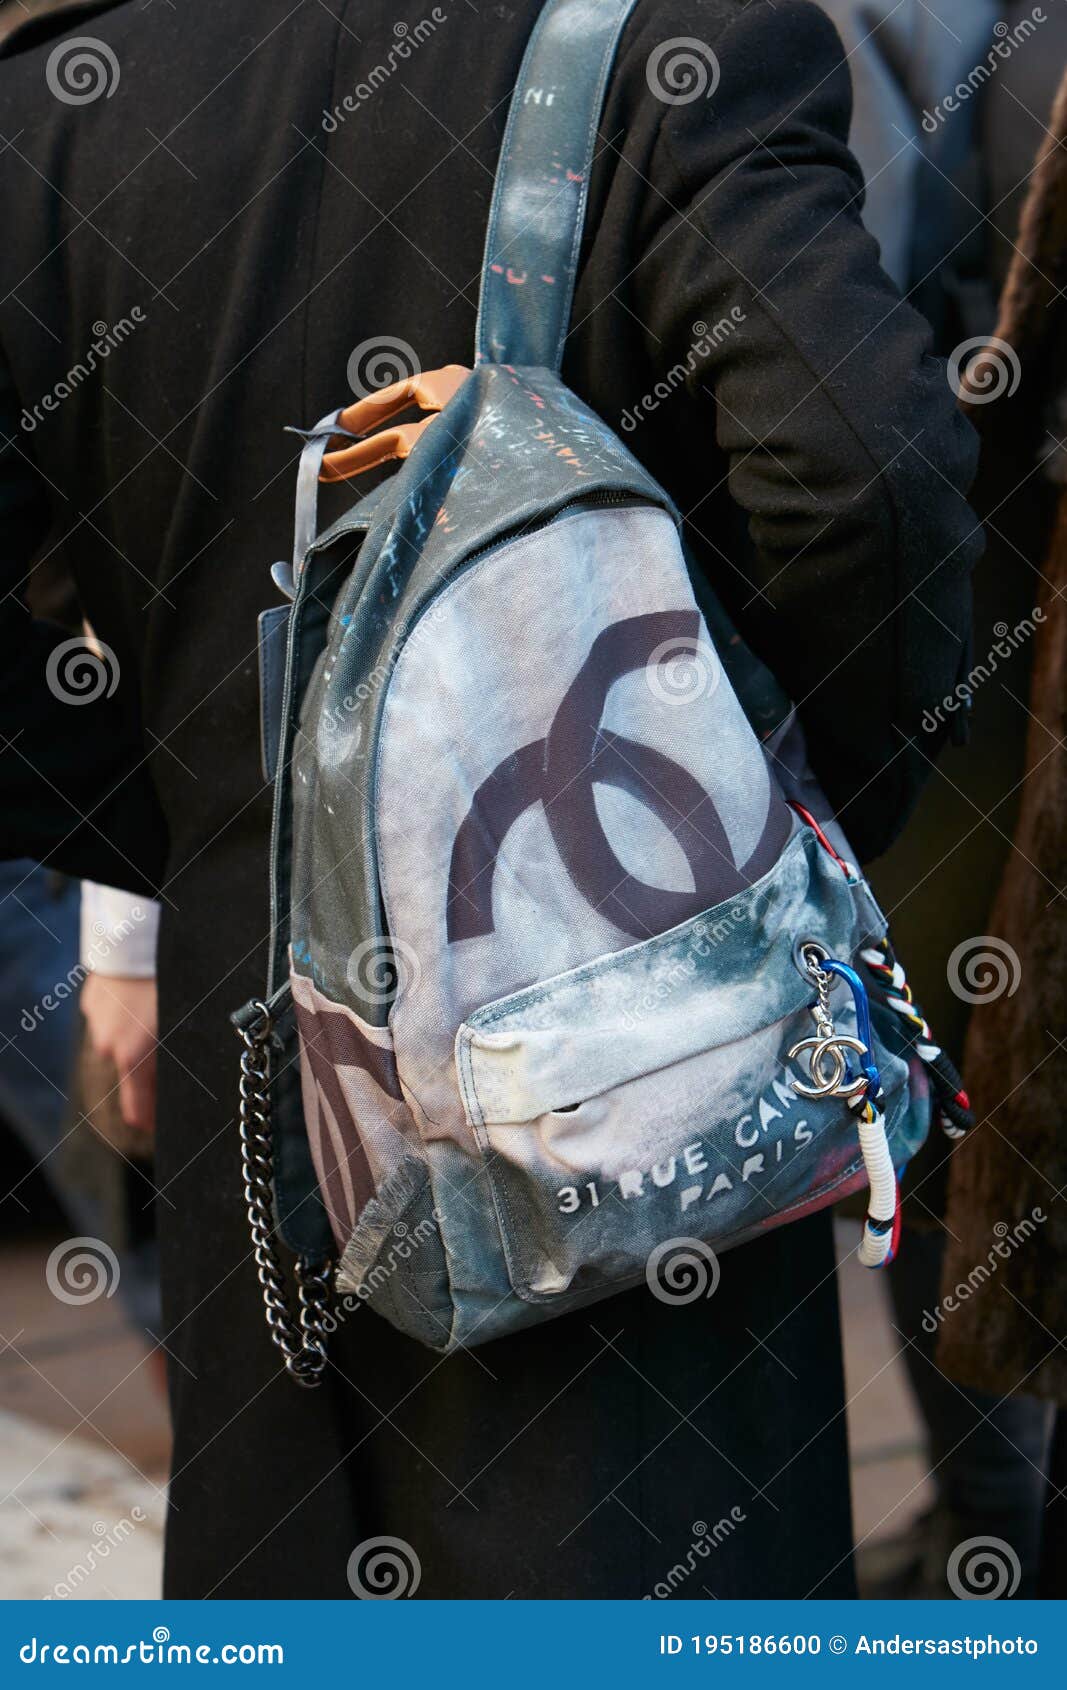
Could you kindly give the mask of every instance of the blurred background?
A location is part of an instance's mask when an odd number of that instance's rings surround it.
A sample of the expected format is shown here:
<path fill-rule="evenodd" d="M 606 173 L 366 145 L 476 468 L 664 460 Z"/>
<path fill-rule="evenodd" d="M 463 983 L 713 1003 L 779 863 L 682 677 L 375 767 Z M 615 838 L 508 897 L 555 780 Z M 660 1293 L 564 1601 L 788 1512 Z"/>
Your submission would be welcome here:
<path fill-rule="evenodd" d="M 169 1447 L 158 1317 L 150 1124 L 131 1127 L 123 1117 L 115 1062 L 91 1049 L 78 1001 L 88 992 L 104 995 L 104 1012 L 116 1010 L 127 977 L 143 992 L 155 990 L 151 979 L 97 973 L 91 964 L 132 966 L 122 947 L 137 929 L 116 940 L 100 915 L 85 921 L 86 963 L 81 962 L 82 902 L 89 906 L 95 893 L 27 863 L 0 864 L 0 1187 L 0 1593 L 4 1598 L 62 1596 L 147 1597 L 158 1594 L 164 1497 Z"/>

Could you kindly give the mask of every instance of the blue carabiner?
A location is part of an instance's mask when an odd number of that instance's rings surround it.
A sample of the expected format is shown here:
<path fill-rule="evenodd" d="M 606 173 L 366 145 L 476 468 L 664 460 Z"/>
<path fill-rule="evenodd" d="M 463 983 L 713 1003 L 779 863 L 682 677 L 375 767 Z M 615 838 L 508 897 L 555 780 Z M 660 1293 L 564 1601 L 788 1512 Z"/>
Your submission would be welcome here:
<path fill-rule="evenodd" d="M 856 971 L 848 964 L 831 957 L 827 957 L 819 962 L 821 968 L 842 978 L 850 987 L 855 1003 L 858 1036 L 869 1055 L 873 1054 L 873 1039 L 869 1000 L 865 985 Z M 880 1073 L 873 1061 L 861 1064 L 861 1071 L 867 1081 L 867 1094 L 872 1102 L 878 1097 L 881 1091 Z"/>

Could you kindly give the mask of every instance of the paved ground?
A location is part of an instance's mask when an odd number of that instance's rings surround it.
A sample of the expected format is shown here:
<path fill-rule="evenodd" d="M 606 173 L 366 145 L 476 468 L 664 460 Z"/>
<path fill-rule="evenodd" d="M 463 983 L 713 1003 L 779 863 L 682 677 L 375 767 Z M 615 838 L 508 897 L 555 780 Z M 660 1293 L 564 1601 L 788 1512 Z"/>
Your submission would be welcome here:
<path fill-rule="evenodd" d="M 29 1239 L 4 1249 L 0 1263 L 4 1297 L 0 1337 L 0 1597 L 149 1597 L 158 1594 L 162 1548 L 162 1523 L 169 1442 L 158 1361 L 129 1328 L 116 1298 L 75 1306 L 57 1300 L 45 1284 L 44 1267 L 53 1239 Z"/>
<path fill-rule="evenodd" d="M 128 1328 L 115 1298 L 75 1307 L 56 1300 L 44 1282 L 44 1265 L 53 1240 L 44 1237 L 2 1250 L 0 1272 L 5 1290 L 0 1350 L 0 1597 L 151 1597 L 159 1592 L 161 1532 L 168 1438 L 158 1361 Z M 928 1500 L 919 1432 L 884 1302 L 884 1281 L 851 1261 L 840 1275 L 846 1335 L 846 1362 L 857 1540 L 871 1545 L 899 1530 Z M 856 1230 L 845 1222 L 839 1230 L 844 1249 L 854 1246 Z"/>
<path fill-rule="evenodd" d="M 863 1269 L 853 1257 L 843 1263 L 838 1278 L 845 1339 L 845 1364 L 852 1471 L 854 1533 L 859 1550 L 899 1533 L 934 1501 L 918 1417 L 899 1353 L 902 1345 L 891 1325 L 885 1275 Z M 837 1223 L 839 1254 L 856 1249 L 860 1232 L 860 1222 Z"/>

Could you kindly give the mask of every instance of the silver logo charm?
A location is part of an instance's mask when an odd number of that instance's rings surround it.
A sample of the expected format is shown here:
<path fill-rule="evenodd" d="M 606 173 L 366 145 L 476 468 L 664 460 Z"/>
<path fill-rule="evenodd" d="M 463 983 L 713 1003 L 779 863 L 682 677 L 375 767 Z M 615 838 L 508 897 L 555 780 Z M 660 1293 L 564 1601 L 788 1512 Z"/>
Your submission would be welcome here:
<path fill-rule="evenodd" d="M 813 946 L 803 948 L 803 956 L 808 974 L 816 988 L 818 999 L 811 1011 L 817 1029 L 816 1036 L 797 1041 L 788 1052 L 789 1060 L 798 1061 L 807 1052 L 807 1081 L 792 1076 L 791 1084 L 799 1096 L 815 1100 L 832 1096 L 851 1098 L 863 1092 L 868 1087 L 868 1078 L 862 1073 L 849 1079 L 846 1051 L 851 1051 L 862 1058 L 868 1055 L 867 1047 L 857 1038 L 835 1032 L 829 1006 L 831 974 L 820 966 L 818 954 Z"/>
<path fill-rule="evenodd" d="M 867 1047 L 859 1040 L 850 1036 L 835 1034 L 831 1026 L 828 1034 L 803 1040 L 792 1046 L 788 1053 L 790 1060 L 797 1060 L 803 1052 L 809 1051 L 808 1068 L 810 1077 L 815 1083 L 810 1085 L 793 1076 L 790 1083 L 798 1094 L 809 1099 L 837 1096 L 851 1098 L 864 1090 L 868 1082 L 863 1074 L 846 1082 L 847 1061 L 843 1051 L 850 1050 L 861 1056 L 867 1055 Z M 829 1063 L 829 1072 L 825 1072 L 825 1063 Z"/>

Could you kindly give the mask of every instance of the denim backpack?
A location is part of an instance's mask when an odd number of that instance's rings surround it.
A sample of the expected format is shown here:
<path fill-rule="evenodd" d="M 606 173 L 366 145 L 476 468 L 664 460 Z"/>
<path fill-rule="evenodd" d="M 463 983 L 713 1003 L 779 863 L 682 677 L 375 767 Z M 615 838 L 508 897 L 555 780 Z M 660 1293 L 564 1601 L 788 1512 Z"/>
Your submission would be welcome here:
<path fill-rule="evenodd" d="M 402 1331 L 441 1352 L 484 1342 L 646 1281 L 659 1296 L 689 1300 L 718 1281 L 717 1253 L 870 1185 L 860 1260 L 877 1267 L 891 1256 L 898 1213 L 897 1173 L 925 1138 L 933 1099 L 952 1135 L 970 1120 L 958 1077 L 933 1041 L 886 940 L 886 924 L 808 767 L 795 712 L 686 562 L 678 511 L 612 429 L 559 380 L 597 127 L 614 53 L 634 0 L 548 0 L 530 40 L 509 113 L 488 228 L 474 367 L 419 373 L 329 415 L 307 433 L 298 474 L 293 562 L 273 569 L 290 601 L 260 618 L 265 757 L 274 786 L 271 973 L 265 993 L 233 1017 L 243 1043 L 240 1120 L 248 1217 L 271 1333 L 295 1379 L 314 1384 L 325 1366 L 328 1331 L 365 1301 Z M 316 486 L 397 458 L 401 467 L 322 533 L 316 529 Z M 298 1310 L 291 1313 L 274 1233 L 297 1255 Z"/>

